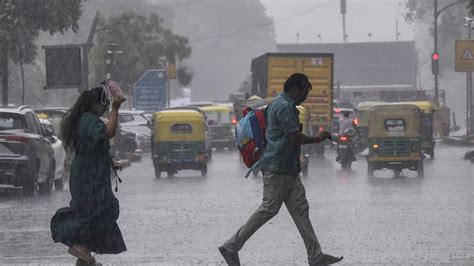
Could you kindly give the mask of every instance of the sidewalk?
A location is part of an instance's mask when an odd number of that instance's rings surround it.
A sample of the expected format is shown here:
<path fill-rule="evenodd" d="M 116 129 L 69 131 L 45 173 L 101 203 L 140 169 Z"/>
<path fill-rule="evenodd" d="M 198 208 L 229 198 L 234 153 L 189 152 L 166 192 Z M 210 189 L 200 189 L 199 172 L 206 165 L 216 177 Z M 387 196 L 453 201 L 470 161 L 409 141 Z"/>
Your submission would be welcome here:
<path fill-rule="evenodd" d="M 455 136 L 450 136 L 443 139 L 442 141 L 444 144 L 457 146 L 474 147 L 474 136 L 472 135 L 468 137 L 465 135 L 453 135 Z"/>

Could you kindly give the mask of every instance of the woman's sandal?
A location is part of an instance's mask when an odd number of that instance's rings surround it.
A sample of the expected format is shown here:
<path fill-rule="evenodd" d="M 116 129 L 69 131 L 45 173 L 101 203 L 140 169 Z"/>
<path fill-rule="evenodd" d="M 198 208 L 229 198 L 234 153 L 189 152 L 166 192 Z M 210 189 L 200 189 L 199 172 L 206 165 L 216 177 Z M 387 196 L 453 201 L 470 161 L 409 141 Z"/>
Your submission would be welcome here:
<path fill-rule="evenodd" d="M 68 253 L 76 257 L 81 260 L 86 261 L 84 262 L 91 263 L 95 261 L 95 260 L 92 256 L 86 253 L 81 252 L 74 248 L 70 247 L 68 250 Z"/>

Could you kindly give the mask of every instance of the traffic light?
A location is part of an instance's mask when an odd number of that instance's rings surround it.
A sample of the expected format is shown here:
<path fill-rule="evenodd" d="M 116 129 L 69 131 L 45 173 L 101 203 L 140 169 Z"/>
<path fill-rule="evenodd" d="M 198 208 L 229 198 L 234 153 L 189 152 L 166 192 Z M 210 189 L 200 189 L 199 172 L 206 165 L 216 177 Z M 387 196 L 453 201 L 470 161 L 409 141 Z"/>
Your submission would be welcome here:
<path fill-rule="evenodd" d="M 438 75 L 439 73 L 439 54 L 437 53 L 432 53 L 431 58 L 432 70 L 432 74 L 434 75 Z"/>

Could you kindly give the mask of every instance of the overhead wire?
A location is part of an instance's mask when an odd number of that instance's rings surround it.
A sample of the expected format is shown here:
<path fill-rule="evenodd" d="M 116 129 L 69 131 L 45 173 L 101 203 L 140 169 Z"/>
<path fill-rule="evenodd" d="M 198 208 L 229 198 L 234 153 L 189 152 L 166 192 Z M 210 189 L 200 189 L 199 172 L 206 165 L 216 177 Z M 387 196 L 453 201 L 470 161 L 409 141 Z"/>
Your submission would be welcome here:
<path fill-rule="evenodd" d="M 194 39 L 190 41 L 193 42 L 200 42 L 204 41 L 217 39 L 242 33 L 265 27 L 288 20 L 289 19 L 309 13 L 313 11 L 321 8 L 328 5 L 334 1 L 335 0 L 330 0 L 322 4 L 317 6 L 300 12 L 295 13 L 280 19 L 258 25 L 237 30 L 208 37 L 204 38 Z"/>

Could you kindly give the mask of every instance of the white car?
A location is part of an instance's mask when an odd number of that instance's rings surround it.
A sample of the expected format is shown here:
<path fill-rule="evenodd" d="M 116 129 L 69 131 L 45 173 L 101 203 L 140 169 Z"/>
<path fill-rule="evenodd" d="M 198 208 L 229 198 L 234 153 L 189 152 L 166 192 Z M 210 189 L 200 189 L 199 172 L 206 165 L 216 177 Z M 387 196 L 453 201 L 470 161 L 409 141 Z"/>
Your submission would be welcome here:
<path fill-rule="evenodd" d="M 135 133 L 136 141 L 138 148 L 144 151 L 149 151 L 151 148 L 151 130 L 149 126 L 149 121 L 146 117 L 144 111 L 121 110 L 119 113 L 118 121 L 123 131 L 131 132 Z"/>
<path fill-rule="evenodd" d="M 60 179 L 64 177 L 65 169 L 64 169 L 66 157 L 66 153 L 63 145 L 61 140 L 57 137 L 54 126 L 52 122 L 46 119 L 40 119 L 41 124 L 47 129 L 51 130 L 53 134 L 52 139 L 53 139 L 50 143 L 52 148 L 54 152 L 55 162 L 55 178 L 53 179 L 57 180 Z"/>

